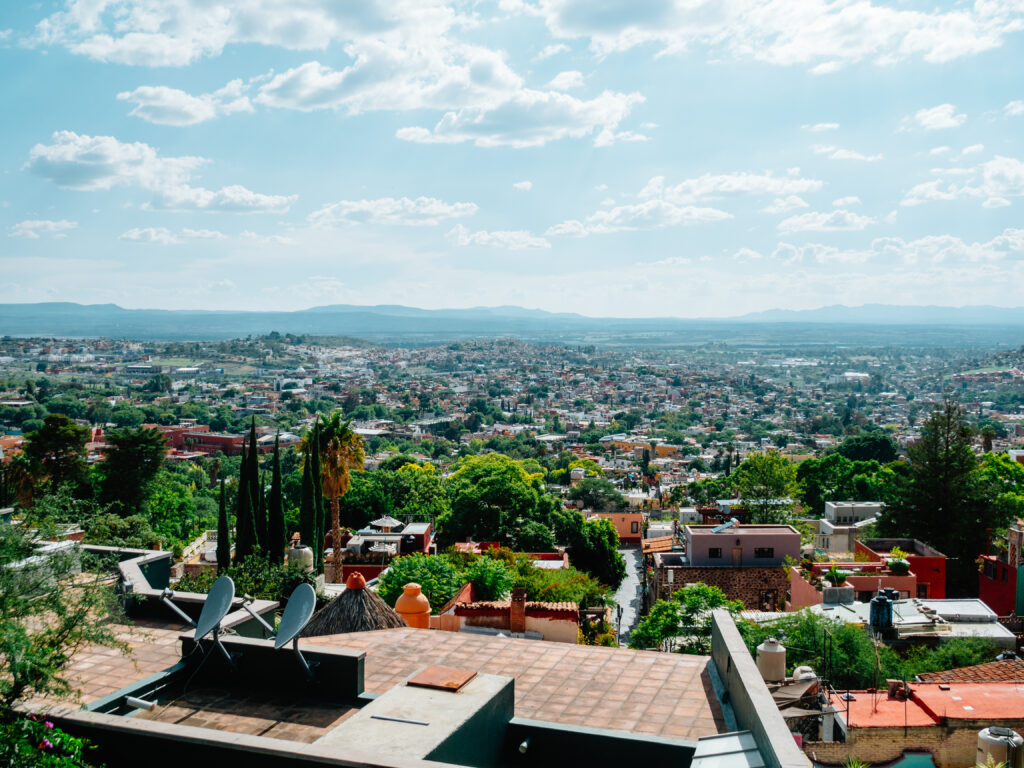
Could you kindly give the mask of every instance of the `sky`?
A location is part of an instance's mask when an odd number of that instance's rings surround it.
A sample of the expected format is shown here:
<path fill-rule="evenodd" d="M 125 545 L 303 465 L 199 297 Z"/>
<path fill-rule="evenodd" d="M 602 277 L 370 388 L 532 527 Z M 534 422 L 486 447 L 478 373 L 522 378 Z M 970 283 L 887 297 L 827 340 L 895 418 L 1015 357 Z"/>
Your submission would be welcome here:
<path fill-rule="evenodd" d="M 437 0 L 69 0 L 0 3 L 0 302 L 77 301 L 135 308 L 292 310 L 329 304 L 401 304 L 429 308 L 511 305 L 608 317 L 723 317 L 772 308 L 802 309 L 839 304 L 1024 306 L 1024 0 L 930 3 L 866 0 L 510 0 L 447 3 Z"/>

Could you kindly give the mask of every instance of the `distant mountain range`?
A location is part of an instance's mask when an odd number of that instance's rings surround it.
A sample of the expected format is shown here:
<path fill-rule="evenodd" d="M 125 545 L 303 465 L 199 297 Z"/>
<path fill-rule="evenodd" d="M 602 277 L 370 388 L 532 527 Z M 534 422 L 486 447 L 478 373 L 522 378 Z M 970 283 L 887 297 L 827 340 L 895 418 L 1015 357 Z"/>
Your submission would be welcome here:
<path fill-rule="evenodd" d="M 812 310 L 769 310 L 726 319 L 670 318 L 602 318 L 509 306 L 429 310 L 397 305 L 330 305 L 289 312 L 128 309 L 112 304 L 87 305 L 65 302 L 24 304 L 0 304 L 0 335 L 79 337 L 100 336 L 143 339 L 208 340 L 278 332 L 359 337 L 370 340 L 424 343 L 453 339 L 511 336 L 529 339 L 578 343 L 687 344 L 743 339 L 758 344 L 847 342 L 852 343 L 946 343 L 969 344 L 980 335 L 1004 343 L 1024 343 L 1024 308 L 865 305 L 859 307 L 835 306 Z"/>

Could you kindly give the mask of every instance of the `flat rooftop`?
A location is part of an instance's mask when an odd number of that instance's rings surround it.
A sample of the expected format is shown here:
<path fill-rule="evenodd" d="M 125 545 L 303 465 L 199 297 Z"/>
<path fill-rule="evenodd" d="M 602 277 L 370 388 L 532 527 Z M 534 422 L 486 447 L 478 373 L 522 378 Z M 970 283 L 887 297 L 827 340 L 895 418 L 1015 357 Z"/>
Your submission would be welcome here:
<path fill-rule="evenodd" d="M 876 692 L 853 691 L 854 700 L 848 702 L 837 695 L 830 696 L 830 701 L 853 728 L 920 726 L 938 725 L 942 720 L 1019 720 L 1021 716 L 1021 703 L 1024 699 L 1024 682 L 987 682 L 983 683 L 955 681 L 951 682 L 909 683 L 913 696 L 906 701 L 888 697 L 884 690 Z"/>
<path fill-rule="evenodd" d="M 320 697 L 305 697 L 292 694 L 280 695 L 264 691 L 248 691 L 243 693 L 236 690 L 200 687 L 186 692 L 173 700 L 148 711 L 138 711 L 134 718 L 307 743 L 312 743 L 359 710 L 351 706 L 326 702 Z"/>
<path fill-rule="evenodd" d="M 708 669 L 709 657 L 577 645 L 461 633 L 403 628 L 302 639 L 300 647 L 319 645 L 365 652 L 365 690 L 380 695 L 426 665 L 453 667 L 515 678 L 515 716 L 563 724 L 690 740 L 729 731 Z"/>

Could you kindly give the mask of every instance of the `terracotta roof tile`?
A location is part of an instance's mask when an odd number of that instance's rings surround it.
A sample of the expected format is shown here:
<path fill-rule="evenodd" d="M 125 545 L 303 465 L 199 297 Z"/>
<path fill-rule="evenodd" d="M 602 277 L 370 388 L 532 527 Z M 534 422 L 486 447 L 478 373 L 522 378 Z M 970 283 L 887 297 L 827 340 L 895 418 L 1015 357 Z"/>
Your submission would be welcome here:
<path fill-rule="evenodd" d="M 1005 682 L 1024 681 L 1024 660 L 1014 659 L 1009 659 L 937 672 L 923 673 L 919 675 L 920 680 L 928 682 Z"/>
<path fill-rule="evenodd" d="M 365 651 L 366 691 L 381 694 L 426 665 L 442 665 L 515 678 L 515 715 L 558 723 L 633 732 L 645 732 L 694 740 L 728 730 L 707 669 L 709 657 L 588 646 L 452 632 L 404 628 L 302 639 L 302 645 L 319 645 Z M 657 711 L 671 703 L 677 713 L 665 719 Z"/>

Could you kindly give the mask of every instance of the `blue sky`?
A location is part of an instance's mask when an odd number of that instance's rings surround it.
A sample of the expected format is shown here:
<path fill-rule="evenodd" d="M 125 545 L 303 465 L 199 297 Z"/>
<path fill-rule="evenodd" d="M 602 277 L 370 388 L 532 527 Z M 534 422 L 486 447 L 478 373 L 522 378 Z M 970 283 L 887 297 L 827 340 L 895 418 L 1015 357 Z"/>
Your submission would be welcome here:
<path fill-rule="evenodd" d="M 126 307 L 290 309 L 333 303 L 399 303 L 430 308 L 509 304 L 602 316 L 729 316 L 763 309 L 870 303 L 1016 306 L 1024 303 L 1024 2 L 1016 0 L 945 3 L 791 0 L 502 0 L 494 2 L 275 0 L 71 0 L 0 6 L 0 272 L 0 302 L 113 302 Z"/>

